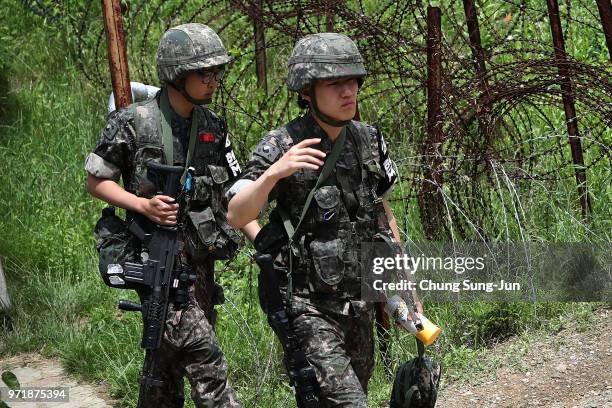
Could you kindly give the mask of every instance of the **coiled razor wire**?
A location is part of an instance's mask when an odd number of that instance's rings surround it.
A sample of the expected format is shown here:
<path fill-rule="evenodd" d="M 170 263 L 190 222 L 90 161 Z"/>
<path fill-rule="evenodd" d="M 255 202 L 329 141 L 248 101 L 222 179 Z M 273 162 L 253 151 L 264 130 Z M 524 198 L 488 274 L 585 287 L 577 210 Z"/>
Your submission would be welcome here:
<path fill-rule="evenodd" d="M 300 112 L 293 96 L 285 88 L 286 62 L 296 40 L 304 34 L 331 30 L 344 33 L 354 39 L 362 52 L 369 74 L 361 90 L 359 107 L 362 120 L 381 125 L 402 181 L 391 195 L 408 241 L 419 240 L 419 229 L 407 221 L 419 204 L 419 192 L 430 171 L 432 161 L 427 148 L 427 2 L 412 0 L 353 1 L 331 0 L 244 1 L 136 0 L 126 2 L 124 21 L 131 80 L 158 86 L 154 56 L 161 33 L 173 26 L 188 22 L 201 22 L 218 31 L 233 59 L 212 107 L 225 115 L 237 153 L 244 162 L 264 132 L 279 126 Z M 537 228 L 547 229 L 550 221 L 538 219 L 538 203 L 533 203 L 534 197 L 547 200 L 547 194 L 574 182 L 574 166 L 569 149 L 559 76 L 559 62 L 555 60 L 546 2 L 521 0 L 475 1 L 481 36 L 485 72 L 480 75 L 475 71 L 462 0 L 449 0 L 440 5 L 442 20 L 442 141 L 436 152 L 445 231 L 449 239 L 510 239 L 527 241 L 539 237 Z M 559 1 L 568 57 L 562 64 L 570 75 L 587 177 L 597 174 L 599 183 L 592 189 L 609 195 L 612 133 L 612 70 L 595 1 L 583 0 Z M 111 92 L 105 38 L 99 1 L 37 1 L 23 1 L 23 5 L 65 32 L 70 52 L 86 79 L 100 89 L 103 96 Z M 254 21 L 260 22 L 265 31 L 267 94 L 256 85 Z M 579 218 L 578 199 L 574 184 L 575 206 L 566 210 L 570 217 Z M 606 240 L 577 219 L 593 240 Z M 606 211 L 605 203 L 595 210 Z M 266 374 L 270 368 L 270 360 L 265 365 Z M 263 355 L 256 358 L 263 364 Z"/>
<path fill-rule="evenodd" d="M 225 114 L 239 155 L 244 160 L 264 132 L 280 125 L 299 112 L 292 96 L 285 89 L 286 60 L 296 39 L 307 33 L 332 30 L 345 33 L 357 41 L 370 73 L 359 98 L 361 115 L 368 122 L 381 124 L 405 185 L 402 196 L 394 195 L 392 199 L 403 201 L 416 198 L 431 165 L 426 147 L 427 3 L 413 0 L 372 2 L 322 1 L 213 1 L 205 3 L 182 0 L 178 1 L 130 1 L 125 9 L 124 18 L 131 79 L 149 84 L 157 84 L 154 55 L 160 35 L 173 25 L 196 21 L 209 25 L 221 35 L 234 60 L 216 98 L 216 108 Z M 550 184 L 571 180 L 573 166 L 566 138 L 525 138 L 536 134 L 563 133 L 562 92 L 559 83 L 559 64 L 554 57 L 546 6 L 536 1 L 476 2 L 486 73 L 480 76 L 475 73 L 462 2 L 454 0 L 442 5 L 442 117 L 443 141 L 437 152 L 441 186 L 464 215 L 451 211 L 444 223 L 454 223 L 459 238 L 474 237 L 474 224 L 488 237 L 499 236 L 494 209 L 500 202 L 495 196 L 494 166 L 507 166 L 509 181 L 517 184 L 517 191 L 529 192 L 529 180 L 546 180 Z M 577 109 L 587 172 L 595 166 L 609 167 L 612 118 L 612 78 L 595 4 L 585 0 L 561 3 L 565 38 L 570 50 L 575 32 L 592 40 L 582 61 L 571 57 L 562 63 L 570 73 L 574 98 Z M 105 39 L 99 2 L 90 0 L 82 2 L 23 2 L 39 15 L 52 16 L 72 35 L 71 49 L 78 65 L 88 80 L 106 90 L 110 88 Z M 254 20 L 261 21 L 265 30 L 268 95 L 256 86 L 255 63 Z"/>

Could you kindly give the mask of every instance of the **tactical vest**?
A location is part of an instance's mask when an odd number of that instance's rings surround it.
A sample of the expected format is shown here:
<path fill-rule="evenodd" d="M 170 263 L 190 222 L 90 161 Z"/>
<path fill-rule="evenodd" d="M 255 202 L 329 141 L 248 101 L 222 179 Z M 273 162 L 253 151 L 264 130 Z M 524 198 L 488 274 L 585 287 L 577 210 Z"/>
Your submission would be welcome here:
<path fill-rule="evenodd" d="M 376 189 L 384 173 L 379 163 L 378 147 L 375 130 L 364 123 L 353 121 L 348 124 L 345 145 L 327 182 L 318 189 L 294 240 L 298 248 L 298 259 L 293 258 L 293 292 L 304 295 L 351 299 L 359 298 L 361 281 L 361 242 L 390 241 L 391 233 L 381 197 L 377 196 Z M 319 172 L 305 169 L 277 182 L 277 207 L 270 216 L 272 220 L 281 218 L 278 208 L 289 214 L 293 227 L 297 225 L 307 196 L 316 183 Z M 277 133 L 280 145 L 285 151 L 306 137 L 291 133 L 290 124 Z M 288 265 L 288 250 L 282 252 L 283 264 Z"/>
<path fill-rule="evenodd" d="M 240 242 L 240 237 L 227 222 L 225 210 L 223 204 L 224 184 L 230 179 L 226 167 L 219 165 L 223 151 L 226 132 L 225 123 L 208 109 L 196 105 L 198 111 L 197 136 L 193 156 L 189 165 L 195 169 L 192 180 L 193 190 L 191 197 L 188 201 L 186 248 L 194 260 L 202 259 L 210 254 L 217 259 L 228 259 L 234 256 Z M 161 121 L 161 114 L 156 97 L 143 102 L 130 105 L 133 114 L 136 146 L 131 174 L 126 183 L 127 190 L 139 196 L 150 198 L 155 194 L 155 188 L 152 181 L 147 178 L 146 164 L 151 161 L 163 163 L 164 154 Z M 173 160 L 166 160 L 167 164 L 185 165 L 185 157 L 180 141 L 173 134 Z"/>

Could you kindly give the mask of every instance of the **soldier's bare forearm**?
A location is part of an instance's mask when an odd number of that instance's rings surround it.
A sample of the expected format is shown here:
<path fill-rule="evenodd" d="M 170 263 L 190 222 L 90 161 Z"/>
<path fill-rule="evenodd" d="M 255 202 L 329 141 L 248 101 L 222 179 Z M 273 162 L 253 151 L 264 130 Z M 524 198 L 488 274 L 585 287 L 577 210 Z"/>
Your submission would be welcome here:
<path fill-rule="evenodd" d="M 109 179 L 102 179 L 89 175 L 87 183 L 88 192 L 93 196 L 102 200 L 114 206 L 118 207 L 141 214 L 145 216 L 155 223 L 161 225 L 175 225 L 176 221 L 178 206 L 172 197 L 161 195 L 157 195 L 149 199 L 137 196 L 124 190 L 121 186 L 114 181 Z"/>
<path fill-rule="evenodd" d="M 108 203 L 108 204 L 128 210 L 142 213 L 146 204 L 147 199 L 135 195 L 124 190 L 119 184 L 112 180 L 98 178 L 89 174 L 87 181 L 87 190 L 90 195 Z"/>
<path fill-rule="evenodd" d="M 250 222 L 257 219 L 262 209 L 267 203 L 269 194 L 276 184 L 278 179 L 272 176 L 269 171 L 266 171 L 255 181 L 241 189 L 230 201 L 228 205 L 227 219 L 230 225 L 235 228 L 243 228 Z"/>

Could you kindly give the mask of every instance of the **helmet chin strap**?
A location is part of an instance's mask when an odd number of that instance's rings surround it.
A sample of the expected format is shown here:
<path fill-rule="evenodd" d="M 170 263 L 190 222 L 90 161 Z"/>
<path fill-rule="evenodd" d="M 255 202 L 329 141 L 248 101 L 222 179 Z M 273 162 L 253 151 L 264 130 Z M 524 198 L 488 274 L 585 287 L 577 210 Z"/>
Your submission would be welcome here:
<path fill-rule="evenodd" d="M 180 80 L 175 83 L 170 84 L 178 91 L 190 102 L 195 105 L 206 105 L 211 103 L 213 99 L 209 98 L 203 99 L 198 99 L 194 98 L 190 95 L 189 94 L 184 86 L 184 80 Z"/>
<path fill-rule="evenodd" d="M 351 120 L 338 120 L 331 117 L 321 112 L 318 107 L 313 86 L 309 89 L 310 105 L 311 109 L 313 110 L 315 114 L 320 120 L 329 125 L 336 127 L 342 127 L 347 125 Z"/>

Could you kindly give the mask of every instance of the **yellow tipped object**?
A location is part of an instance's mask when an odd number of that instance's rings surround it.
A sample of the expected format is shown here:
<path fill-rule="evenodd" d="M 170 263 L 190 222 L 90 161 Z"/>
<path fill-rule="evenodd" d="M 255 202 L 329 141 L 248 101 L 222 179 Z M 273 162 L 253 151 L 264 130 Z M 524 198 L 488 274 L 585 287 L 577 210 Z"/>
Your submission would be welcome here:
<path fill-rule="evenodd" d="M 414 321 L 408 318 L 409 312 L 408 307 L 402 298 L 398 295 L 394 295 L 388 299 L 385 308 L 387 312 L 395 321 L 398 324 L 417 337 L 424 345 L 428 346 L 435 342 L 438 337 L 441 333 L 442 329 L 435 325 L 424 316 L 416 311 L 415 316 L 420 324 L 416 325 Z"/>
<path fill-rule="evenodd" d="M 435 342 L 438 337 L 442 333 L 442 329 L 430 321 L 423 315 L 419 314 L 421 321 L 422 329 L 417 331 L 416 336 L 425 346 L 428 346 Z"/>

